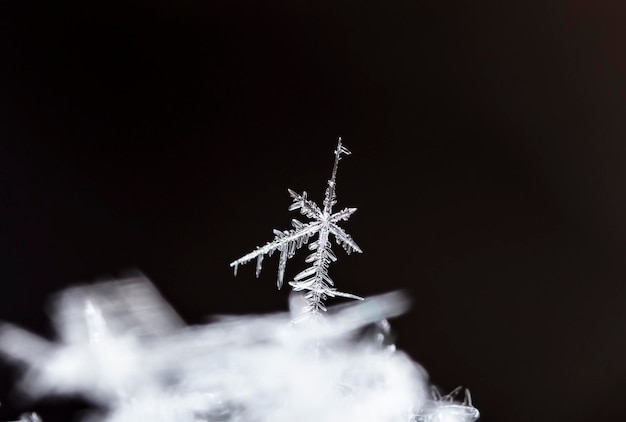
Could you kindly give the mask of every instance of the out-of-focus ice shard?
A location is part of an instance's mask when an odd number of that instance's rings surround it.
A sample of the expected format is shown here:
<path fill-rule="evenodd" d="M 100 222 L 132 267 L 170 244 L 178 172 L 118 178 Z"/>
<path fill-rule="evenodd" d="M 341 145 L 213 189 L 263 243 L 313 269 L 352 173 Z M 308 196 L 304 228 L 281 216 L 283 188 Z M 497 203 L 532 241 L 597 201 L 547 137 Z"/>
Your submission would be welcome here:
<path fill-rule="evenodd" d="M 162 298 L 152 284 L 142 274 L 119 281 L 112 281 L 67 289 L 54 298 L 51 309 L 53 324 L 59 340 L 54 342 L 38 337 L 10 324 L 4 324 L 0 329 L 0 350 L 8 357 L 23 362 L 28 369 L 21 386 L 24 392 L 34 397 L 56 394 L 79 394 L 98 402 L 106 402 L 129 393 L 146 383 L 151 383 L 154 372 L 149 366 L 153 364 L 145 349 L 153 342 L 182 328 L 182 321 Z"/>
<path fill-rule="evenodd" d="M 8 422 L 42 422 L 42 420 L 37 413 L 31 412 L 27 412 L 29 413 L 24 413 L 19 416 L 19 419 L 12 421 L 5 421 Z"/>

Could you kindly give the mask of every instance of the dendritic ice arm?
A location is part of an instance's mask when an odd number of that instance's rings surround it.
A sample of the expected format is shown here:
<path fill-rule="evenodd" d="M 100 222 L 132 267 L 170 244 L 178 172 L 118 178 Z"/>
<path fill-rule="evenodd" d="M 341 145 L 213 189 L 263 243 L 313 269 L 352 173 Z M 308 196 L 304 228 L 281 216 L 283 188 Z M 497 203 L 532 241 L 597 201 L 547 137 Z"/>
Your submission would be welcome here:
<path fill-rule="evenodd" d="M 341 245 L 348 254 L 354 251 L 361 253 L 362 251 L 358 245 L 354 241 L 345 231 L 335 224 L 330 224 L 330 232 L 335 236 L 337 243 Z"/>
<path fill-rule="evenodd" d="M 312 201 L 307 199 L 307 193 L 305 190 L 302 195 L 290 189 L 288 191 L 293 200 L 293 204 L 289 206 L 289 211 L 293 211 L 299 208 L 301 213 L 311 219 L 319 220 L 322 219 L 323 214 L 319 207 Z"/>
<path fill-rule="evenodd" d="M 309 246 L 314 252 L 307 257 L 305 261 L 313 264 L 309 267 L 295 276 L 293 281 L 289 283 L 295 291 L 307 290 L 305 297 L 307 304 L 304 314 L 310 314 L 315 315 L 327 310 L 323 303 L 326 298 L 338 296 L 355 299 L 362 299 L 361 297 L 339 291 L 334 288 L 334 283 L 328 273 L 328 268 L 331 262 L 338 260 L 330 247 L 329 237 L 330 231 L 328 225 L 323 225 L 319 234 L 319 239 L 314 242 Z"/>
<path fill-rule="evenodd" d="M 236 261 L 231 262 L 230 266 L 234 268 L 235 276 L 237 273 L 238 266 L 246 263 L 254 259 L 257 259 L 256 270 L 256 276 L 259 277 L 263 259 L 265 255 L 271 256 L 277 249 L 280 253 L 278 272 L 277 285 L 279 289 L 282 287 L 287 259 L 294 257 L 295 251 L 305 244 L 319 229 L 321 225 L 317 222 L 313 222 L 306 224 L 301 223 L 294 219 L 291 224 L 295 227 L 293 230 L 280 231 L 274 229 L 275 239 L 263 246 L 258 248 L 254 251 L 245 255 Z"/>

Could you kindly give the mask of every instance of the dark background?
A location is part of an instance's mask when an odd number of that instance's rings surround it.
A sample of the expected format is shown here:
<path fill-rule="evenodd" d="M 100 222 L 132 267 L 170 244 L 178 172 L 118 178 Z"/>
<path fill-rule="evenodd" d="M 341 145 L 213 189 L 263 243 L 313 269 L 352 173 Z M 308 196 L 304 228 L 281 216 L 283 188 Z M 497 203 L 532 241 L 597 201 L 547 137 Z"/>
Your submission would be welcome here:
<path fill-rule="evenodd" d="M 338 134 L 354 154 L 341 162 L 338 184 L 339 205 L 360 208 L 344 226 L 365 252 L 341 259 L 330 271 L 340 289 L 365 296 L 405 288 L 414 300 L 412 311 L 393 322 L 399 346 L 427 368 L 433 381 L 447 391 L 460 384 L 469 387 L 485 422 L 626 420 L 626 264 L 626 118 L 626 8 L 621 1 L 377 1 L 157 1 L 110 1 L 5 2 L 0 10 L 0 318 L 52 336 L 44 306 L 48 295 L 66 286 L 141 268 L 190 324 L 216 313 L 266 312 L 286 309 L 287 291 L 275 292 L 276 257 L 265 262 L 262 278 L 256 281 L 251 263 L 234 279 L 227 263 L 272 238 L 271 228 L 289 228 L 288 186 L 321 201 Z M 3 365 L 0 416 L 5 420 L 30 407 L 41 411 L 45 420 L 54 421 L 71 416 L 71 408 L 54 403 L 15 406 L 8 403 L 14 371 Z M 302 269 L 302 255 L 289 262 L 287 277 Z"/>

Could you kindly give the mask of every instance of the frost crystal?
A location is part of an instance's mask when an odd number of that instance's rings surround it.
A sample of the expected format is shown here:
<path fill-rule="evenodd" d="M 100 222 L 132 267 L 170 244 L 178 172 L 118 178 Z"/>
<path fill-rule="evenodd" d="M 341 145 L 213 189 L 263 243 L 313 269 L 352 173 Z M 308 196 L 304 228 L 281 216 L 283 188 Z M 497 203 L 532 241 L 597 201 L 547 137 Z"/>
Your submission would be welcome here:
<path fill-rule="evenodd" d="M 290 283 L 294 291 L 306 291 L 304 297 L 306 302 L 303 311 L 304 315 L 318 315 L 327 309 L 324 304 L 325 298 L 338 296 L 361 300 L 361 297 L 338 291 L 328 273 L 329 264 L 337 259 L 331 248 L 331 235 L 335 237 L 336 242 L 341 245 L 348 254 L 354 251 L 363 252 L 352 238 L 337 224 L 341 221 L 346 220 L 355 212 L 357 208 L 346 208 L 333 213 L 333 207 L 336 203 L 336 176 L 339 162 L 342 154 L 349 155 L 350 151 L 342 145 L 342 140 L 340 136 L 334 153 L 335 159 L 331 177 L 328 181 L 322 208 L 307 198 L 306 191 L 301 195 L 289 189 L 293 202 L 289 209 L 291 211 L 299 209 L 301 214 L 313 221 L 303 223 L 295 219 L 292 220 L 293 229 L 284 231 L 274 230 L 274 240 L 234 261 L 230 264 L 236 275 L 238 266 L 256 258 L 256 277 L 260 274 L 262 262 L 265 255 L 271 255 L 276 251 L 280 252 L 277 283 L 278 288 L 282 288 L 287 259 L 294 257 L 295 251 L 317 234 L 318 238 L 308 246 L 312 252 L 305 260 L 310 266 L 296 275 Z"/>
<path fill-rule="evenodd" d="M 455 401 L 456 396 L 462 391 L 462 387 L 458 387 L 446 395 L 442 396 L 438 389 L 435 386 L 431 387 L 432 396 L 432 400 L 418 412 L 415 418 L 415 422 L 473 422 L 479 418 L 480 412 L 472 404 L 471 395 L 468 389 L 465 389 L 464 397 L 462 402 Z"/>

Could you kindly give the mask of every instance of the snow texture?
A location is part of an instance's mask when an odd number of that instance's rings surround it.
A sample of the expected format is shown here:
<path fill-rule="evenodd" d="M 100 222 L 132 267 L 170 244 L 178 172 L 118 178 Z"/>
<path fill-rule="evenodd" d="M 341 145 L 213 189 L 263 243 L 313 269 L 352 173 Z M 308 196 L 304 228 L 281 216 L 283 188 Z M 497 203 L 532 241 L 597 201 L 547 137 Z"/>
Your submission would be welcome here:
<path fill-rule="evenodd" d="M 327 297 L 338 296 L 355 299 L 362 299 L 361 297 L 338 291 L 328 273 L 329 264 L 338 259 L 331 248 L 331 234 L 349 255 L 352 251 L 363 252 L 352 238 L 337 224 L 341 221 L 345 221 L 355 212 L 357 208 L 346 208 L 333 213 L 333 207 L 336 203 L 336 178 L 338 166 L 342 154 L 349 155 L 350 151 L 342 145 L 342 140 L 340 136 L 334 153 L 335 159 L 331 177 L 328 181 L 322 208 L 309 199 L 306 192 L 299 194 L 290 189 L 288 191 L 293 200 L 289 210 L 297 210 L 312 221 L 304 224 L 296 219 L 292 220 L 293 230 L 274 230 L 275 239 L 234 261 L 230 264 L 236 275 L 238 266 L 256 259 L 256 277 L 260 274 L 263 259 L 267 255 L 271 256 L 277 250 L 280 254 L 278 268 L 277 287 L 282 288 L 287 260 L 295 255 L 295 251 L 304 245 L 314 236 L 319 237 L 307 247 L 313 252 L 304 260 L 312 265 L 299 273 L 289 283 L 295 291 L 306 291 L 304 297 L 306 304 L 302 316 L 318 316 L 326 310 L 324 303 Z"/>
<path fill-rule="evenodd" d="M 346 421 L 383 422 L 389 421 L 472 422 L 478 414 L 470 403 L 454 403 L 451 397 L 430 399 L 426 371 L 390 343 L 390 328 L 387 320 L 406 311 L 409 302 L 403 293 L 394 292 L 362 301 L 329 308 L 323 319 L 295 322 L 292 313 L 263 315 L 215 317 L 211 324 L 187 327 L 145 276 L 138 275 L 132 278 L 70 288 L 55 297 L 52 316 L 58 336 L 57 341 L 46 340 L 12 325 L 4 324 L 0 331 L 0 350 L 7 358 L 19 362 L 25 369 L 19 388 L 29 399 L 80 395 L 102 409 L 85 417 L 88 422 L 134 422 L 144 420 L 170 422 L 228 421 L 247 422 L 323 422 Z M 449 412 L 453 408 L 462 412 Z"/>

